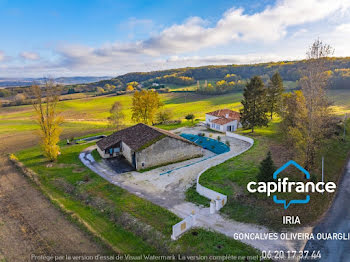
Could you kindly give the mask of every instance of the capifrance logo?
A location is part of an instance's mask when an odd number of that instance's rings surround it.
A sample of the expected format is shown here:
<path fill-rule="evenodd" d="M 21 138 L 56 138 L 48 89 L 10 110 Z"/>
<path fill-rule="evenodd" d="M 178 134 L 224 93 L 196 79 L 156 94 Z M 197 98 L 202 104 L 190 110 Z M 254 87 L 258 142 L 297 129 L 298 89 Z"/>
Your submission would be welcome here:
<path fill-rule="evenodd" d="M 272 193 L 273 201 L 277 204 L 283 204 L 286 210 L 291 204 L 307 204 L 310 200 L 310 195 L 306 195 L 305 199 L 295 199 L 288 201 L 283 199 L 279 199 L 274 193 L 290 193 L 294 191 L 298 193 L 315 193 L 313 192 L 322 193 L 326 192 L 330 193 L 334 193 L 336 189 L 336 184 L 333 182 L 326 182 L 328 183 L 321 182 L 315 183 L 311 181 L 305 182 L 299 182 L 289 181 L 288 177 L 281 178 L 277 178 L 279 174 L 289 166 L 293 165 L 305 175 L 306 179 L 310 179 L 310 173 L 293 160 L 290 160 L 274 172 L 273 177 L 278 182 L 258 182 L 252 181 L 247 184 L 247 188 L 248 192 L 253 193 L 265 193 L 269 198 Z"/>

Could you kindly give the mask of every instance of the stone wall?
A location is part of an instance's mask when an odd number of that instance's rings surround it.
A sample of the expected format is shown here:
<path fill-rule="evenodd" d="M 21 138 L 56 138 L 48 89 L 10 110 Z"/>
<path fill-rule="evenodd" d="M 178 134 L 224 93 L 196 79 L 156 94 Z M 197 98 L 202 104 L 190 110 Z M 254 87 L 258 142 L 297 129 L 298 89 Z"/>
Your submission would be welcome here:
<path fill-rule="evenodd" d="M 122 153 L 123 155 L 130 164 L 132 165 L 132 156 L 133 152 L 129 146 L 123 142 L 122 143 Z"/>
<path fill-rule="evenodd" d="M 249 149 L 253 146 L 254 142 L 255 141 L 251 138 L 247 137 L 233 133 L 229 132 L 226 132 L 226 136 L 235 138 L 249 143 L 250 144 L 248 148 L 246 148 L 240 152 L 239 152 L 234 155 L 230 155 L 230 153 L 229 152 L 222 155 L 227 155 L 230 157 L 224 158 L 218 162 L 213 162 L 200 172 L 197 177 L 196 186 L 196 191 L 201 195 L 209 199 L 214 201 L 216 211 L 220 210 L 227 202 L 227 196 L 213 190 L 205 187 L 203 186 L 199 183 L 200 177 L 202 174 L 210 168 L 214 166 L 216 166 L 226 161 L 231 158 L 241 154 Z"/>
<path fill-rule="evenodd" d="M 136 157 L 137 165 L 137 169 L 144 169 L 149 168 L 155 166 L 162 165 L 201 156 L 203 155 L 203 150 L 201 147 L 173 138 L 169 137 L 165 137 L 140 152 L 138 152 Z"/>

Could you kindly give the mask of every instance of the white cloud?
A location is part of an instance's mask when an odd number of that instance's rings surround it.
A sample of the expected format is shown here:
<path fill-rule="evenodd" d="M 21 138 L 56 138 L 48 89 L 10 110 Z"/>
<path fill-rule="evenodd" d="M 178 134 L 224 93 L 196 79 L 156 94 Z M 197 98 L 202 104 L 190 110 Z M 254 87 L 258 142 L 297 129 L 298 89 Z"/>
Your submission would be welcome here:
<path fill-rule="evenodd" d="M 339 34 L 349 34 L 350 32 L 350 23 L 346 24 L 343 24 L 339 25 L 335 28 L 335 32 Z"/>
<path fill-rule="evenodd" d="M 309 32 L 307 29 L 303 28 L 299 30 L 294 33 L 293 34 L 291 38 L 294 38 L 299 37 Z"/>
<path fill-rule="evenodd" d="M 21 52 L 20 55 L 20 57 L 26 60 L 39 60 L 40 58 L 39 54 L 34 52 Z"/>
<path fill-rule="evenodd" d="M 202 19 L 198 17 L 194 17 L 179 25 L 174 25 L 162 31 L 159 35 L 144 41 L 141 44 L 146 53 L 155 54 L 162 54 L 181 53 L 198 50 L 204 48 L 217 46 L 227 44 L 231 42 L 247 42 L 256 41 L 271 42 L 279 40 L 287 34 L 288 27 L 295 26 L 317 21 L 325 18 L 337 11 L 343 11 L 350 7 L 350 1 L 333 0 L 332 2 L 321 0 L 286 0 L 280 1 L 273 7 L 268 7 L 262 12 L 251 15 L 245 14 L 243 9 L 231 9 L 224 13 L 223 17 L 218 21 L 214 27 L 206 27 Z"/>
<path fill-rule="evenodd" d="M 146 33 L 147 30 L 160 29 L 150 20 L 131 18 L 122 25 L 127 29 L 134 29 L 143 26 L 143 40 L 124 42 L 107 43 L 99 47 L 92 47 L 80 44 L 74 45 L 70 44 L 60 45 L 54 50 L 55 58 L 47 61 L 38 60 L 32 65 L 18 65 L 12 67 L 14 72 L 20 68 L 32 72 L 36 70 L 54 70 L 67 74 L 90 74 L 111 75 L 135 71 L 147 71 L 178 67 L 211 64 L 237 64 L 294 59 L 303 57 L 307 47 L 318 36 L 322 39 L 334 41 L 337 55 L 350 51 L 344 39 L 349 37 L 350 25 L 344 22 L 345 13 L 349 11 L 350 0 L 280 0 L 273 6 L 268 6 L 263 11 L 253 14 L 248 14 L 242 9 L 233 8 L 226 11 L 216 23 L 210 23 L 205 18 L 191 17 L 180 24 L 175 24 L 157 33 Z M 40 58 L 37 53 L 24 52 L 20 54 L 25 59 L 36 60 Z M 332 21 L 327 28 L 319 25 Z M 314 24 L 318 26 L 315 32 Z"/>
<path fill-rule="evenodd" d="M 5 59 L 5 55 L 3 51 L 0 51 L 0 62 L 4 60 Z"/>
<path fill-rule="evenodd" d="M 233 8 L 224 13 L 222 18 L 212 27 L 208 26 L 208 22 L 198 17 L 192 17 L 188 19 L 182 24 L 170 26 L 162 31 L 157 35 L 141 41 L 126 43 L 121 43 L 107 44 L 98 48 L 83 47 L 83 51 L 72 52 L 68 49 L 76 49 L 66 46 L 61 54 L 66 57 L 71 61 L 85 60 L 83 56 L 99 63 L 105 61 L 107 56 L 117 59 L 123 56 L 140 55 L 159 56 L 181 54 L 208 48 L 213 48 L 233 43 L 251 42 L 268 43 L 275 42 L 286 36 L 288 27 L 302 25 L 306 23 L 314 22 L 328 17 L 337 11 L 341 12 L 350 7 L 350 1 L 333 0 L 332 2 L 323 0 L 285 0 L 279 2 L 273 7 L 268 7 L 262 12 L 250 15 L 244 13 L 244 9 L 237 9 Z M 137 24 L 141 21 L 131 19 L 130 24 Z M 302 28 L 299 34 L 306 32 Z"/>
<path fill-rule="evenodd" d="M 172 56 L 165 60 L 165 62 L 170 63 L 182 63 L 184 66 L 186 63 L 199 65 L 202 64 L 244 64 L 255 63 L 266 62 L 279 61 L 285 59 L 289 59 L 286 57 L 282 57 L 278 55 L 274 54 L 247 54 L 243 55 L 225 55 L 203 56 Z"/>

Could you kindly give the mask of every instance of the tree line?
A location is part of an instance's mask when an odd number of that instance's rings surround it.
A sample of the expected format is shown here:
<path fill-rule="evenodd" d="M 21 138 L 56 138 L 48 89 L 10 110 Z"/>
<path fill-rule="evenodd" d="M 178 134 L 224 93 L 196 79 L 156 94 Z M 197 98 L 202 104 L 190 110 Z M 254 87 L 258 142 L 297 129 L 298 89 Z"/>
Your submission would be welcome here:
<path fill-rule="evenodd" d="M 333 48 L 319 40 L 316 40 L 307 52 L 307 62 L 300 81 L 301 89 L 284 94 L 283 81 L 278 71 L 272 76 L 266 89 L 260 76 L 253 76 L 244 88 L 241 113 L 241 122 L 244 128 L 251 129 L 253 133 L 255 127 L 267 126 L 274 114 L 278 114 L 281 119 L 280 127 L 280 131 L 288 148 L 293 148 L 293 158 L 302 163 L 306 169 L 311 170 L 315 167 L 315 161 L 318 152 L 327 139 L 336 134 L 336 127 L 339 121 L 332 113 L 326 90 L 330 78 L 325 73 L 328 66 L 328 56 L 333 53 Z"/>

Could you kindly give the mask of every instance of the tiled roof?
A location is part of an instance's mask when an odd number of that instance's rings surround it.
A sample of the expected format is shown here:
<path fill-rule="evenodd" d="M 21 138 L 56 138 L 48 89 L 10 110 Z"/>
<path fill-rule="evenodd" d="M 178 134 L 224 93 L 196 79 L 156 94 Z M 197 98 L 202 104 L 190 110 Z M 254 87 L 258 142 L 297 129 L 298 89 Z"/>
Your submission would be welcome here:
<path fill-rule="evenodd" d="M 128 145 L 132 150 L 137 151 L 144 147 L 151 145 L 153 141 L 157 141 L 159 139 L 163 136 L 171 137 L 182 141 L 188 143 L 196 145 L 190 141 L 168 131 L 163 130 L 158 128 L 149 126 L 141 123 L 135 125 L 116 132 L 111 135 L 104 138 L 97 142 L 97 146 L 102 150 L 105 150 L 114 146 L 121 142 L 121 141 Z"/>
<path fill-rule="evenodd" d="M 227 118 L 218 118 L 211 121 L 211 122 L 216 124 L 223 125 L 233 121 L 235 121 L 235 119 Z"/>
<path fill-rule="evenodd" d="M 220 109 L 206 114 L 222 118 L 228 118 L 234 120 L 240 120 L 240 114 L 239 112 L 233 111 L 229 109 Z"/>

